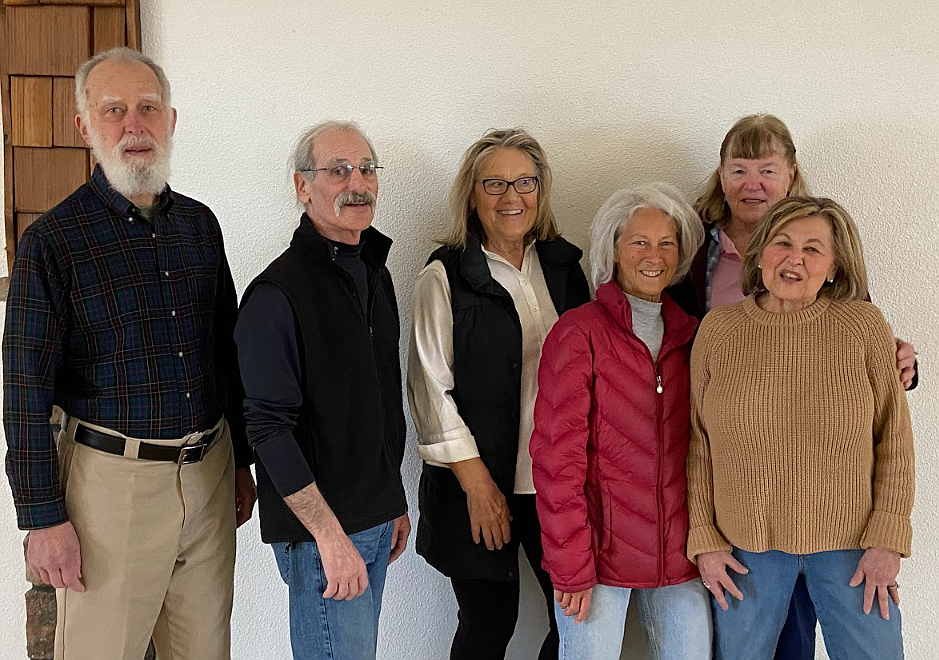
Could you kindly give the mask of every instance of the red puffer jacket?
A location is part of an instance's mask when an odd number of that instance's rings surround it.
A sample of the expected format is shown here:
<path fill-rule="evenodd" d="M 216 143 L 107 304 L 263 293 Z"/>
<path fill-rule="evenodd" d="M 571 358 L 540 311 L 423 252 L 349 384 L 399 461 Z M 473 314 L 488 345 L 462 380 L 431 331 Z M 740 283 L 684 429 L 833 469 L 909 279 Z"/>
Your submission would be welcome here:
<path fill-rule="evenodd" d="M 600 583 L 616 587 L 651 588 L 682 583 L 699 575 L 685 555 L 688 525 L 685 466 L 690 424 L 689 357 L 697 321 L 683 312 L 667 295 L 662 295 L 665 332 L 657 364 L 645 344 L 633 333 L 630 304 L 614 280 L 599 287 L 596 300 L 566 313 L 555 325 L 545 341 L 539 372 L 539 391 L 535 408 L 535 428 L 530 445 L 544 551 L 544 564 L 556 589 L 567 592 L 579 592 Z"/>

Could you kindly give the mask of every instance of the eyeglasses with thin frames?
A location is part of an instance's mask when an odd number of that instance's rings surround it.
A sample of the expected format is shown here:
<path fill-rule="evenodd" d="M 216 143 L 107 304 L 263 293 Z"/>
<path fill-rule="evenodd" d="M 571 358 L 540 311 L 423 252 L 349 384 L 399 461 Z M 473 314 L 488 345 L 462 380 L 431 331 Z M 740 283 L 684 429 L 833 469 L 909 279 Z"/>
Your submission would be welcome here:
<path fill-rule="evenodd" d="M 347 162 L 343 162 L 328 167 L 300 170 L 305 173 L 311 173 L 323 171 L 327 172 L 327 176 L 331 182 L 342 182 L 347 180 L 355 169 L 358 169 L 364 179 L 370 181 L 375 179 L 379 170 L 383 170 L 383 166 L 378 166 L 374 161 L 370 161 L 357 165 Z"/>
<path fill-rule="evenodd" d="M 532 192 L 536 189 L 539 182 L 539 176 L 522 177 L 512 181 L 496 178 L 490 178 L 481 180 L 480 182 L 485 193 L 492 195 L 502 195 L 507 191 L 509 186 L 513 187 L 518 194 L 527 194 Z"/>

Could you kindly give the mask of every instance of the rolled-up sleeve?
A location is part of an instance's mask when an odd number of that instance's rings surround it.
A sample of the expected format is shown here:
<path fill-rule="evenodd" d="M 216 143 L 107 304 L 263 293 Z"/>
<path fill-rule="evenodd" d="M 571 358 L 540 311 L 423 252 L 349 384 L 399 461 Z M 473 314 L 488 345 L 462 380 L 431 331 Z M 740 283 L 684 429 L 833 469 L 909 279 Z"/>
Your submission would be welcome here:
<path fill-rule="evenodd" d="M 479 453 L 472 433 L 461 417 L 451 394 L 454 387 L 453 362 L 453 320 L 449 284 L 445 269 L 439 261 L 434 261 L 422 270 L 417 279 L 414 291 L 414 311 L 408 363 L 407 390 L 411 413 L 417 430 L 419 457 L 431 464 L 442 465 L 478 457 Z"/>
<path fill-rule="evenodd" d="M 284 293 L 274 285 L 262 282 L 256 285 L 243 303 L 235 330 L 239 366 L 245 393 L 244 412 L 248 442 L 256 452 L 278 492 L 283 498 L 295 493 L 314 482 L 313 471 L 300 449 L 293 434 L 302 401 L 301 368 L 293 310 Z"/>

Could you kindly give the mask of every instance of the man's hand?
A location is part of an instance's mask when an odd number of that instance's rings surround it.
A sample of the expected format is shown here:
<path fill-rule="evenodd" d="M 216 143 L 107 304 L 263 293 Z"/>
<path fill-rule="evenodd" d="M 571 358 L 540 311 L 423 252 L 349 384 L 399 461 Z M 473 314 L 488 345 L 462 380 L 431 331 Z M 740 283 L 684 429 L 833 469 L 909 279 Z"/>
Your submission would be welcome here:
<path fill-rule="evenodd" d="M 350 600 L 362 594 L 369 585 L 365 563 L 352 542 L 343 530 L 338 520 L 326 502 L 315 482 L 296 492 L 283 498 L 285 502 L 313 536 L 322 561 L 327 584 L 323 597 L 338 600 Z"/>
<path fill-rule="evenodd" d="M 900 372 L 900 380 L 904 388 L 907 389 L 911 386 L 915 373 L 916 354 L 913 345 L 896 337 L 897 352 L 896 357 L 897 367 Z"/>
<path fill-rule="evenodd" d="M 251 518 L 257 495 L 255 484 L 249 467 L 244 467 L 235 469 L 235 496 L 236 518 L 236 527 L 239 527 Z"/>
<path fill-rule="evenodd" d="M 348 536 L 340 531 L 328 538 L 316 540 L 318 550 L 322 560 L 324 572 L 327 579 L 327 587 L 323 594 L 323 598 L 331 598 L 337 600 L 350 600 L 361 595 L 366 589 L 368 585 L 368 578 L 365 564 L 361 556 Z"/>
<path fill-rule="evenodd" d="M 739 574 L 745 574 L 749 572 L 729 551 L 715 551 L 699 554 L 697 558 L 699 571 L 704 585 L 714 596 L 722 610 L 727 611 L 729 607 L 723 590 L 725 590 L 739 600 L 743 600 L 743 595 L 727 572 L 727 567 Z"/>
<path fill-rule="evenodd" d="M 73 526 L 69 521 L 53 527 L 31 530 L 28 537 L 27 550 L 27 560 L 33 570 L 46 583 L 56 588 L 65 588 L 84 593 L 85 588 L 81 581 L 81 561 L 79 540 Z"/>
<path fill-rule="evenodd" d="M 391 550 L 389 560 L 389 564 L 393 563 L 406 549 L 408 537 L 411 530 L 411 526 L 407 512 L 394 520 L 392 542 Z"/>

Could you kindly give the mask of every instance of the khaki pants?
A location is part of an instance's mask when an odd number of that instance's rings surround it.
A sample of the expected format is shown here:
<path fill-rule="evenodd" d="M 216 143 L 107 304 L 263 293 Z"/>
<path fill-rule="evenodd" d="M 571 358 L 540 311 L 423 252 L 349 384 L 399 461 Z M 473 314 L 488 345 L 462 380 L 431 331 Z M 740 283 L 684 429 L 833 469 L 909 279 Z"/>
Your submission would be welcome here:
<path fill-rule="evenodd" d="M 60 466 L 68 513 L 80 541 L 82 581 L 87 591 L 57 590 L 57 622 L 54 659 L 59 660 L 142 660 L 152 634 L 159 660 L 229 660 L 235 543 L 234 465 L 228 425 L 223 419 L 220 438 L 202 461 L 181 466 L 171 462 L 140 460 L 110 454 L 73 442 L 77 420 L 71 418 L 59 436 Z M 182 441 L 165 441 L 177 445 Z"/>

